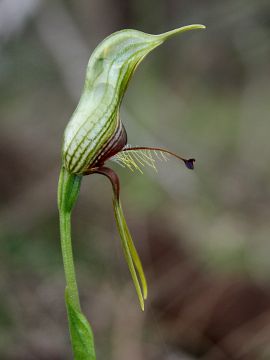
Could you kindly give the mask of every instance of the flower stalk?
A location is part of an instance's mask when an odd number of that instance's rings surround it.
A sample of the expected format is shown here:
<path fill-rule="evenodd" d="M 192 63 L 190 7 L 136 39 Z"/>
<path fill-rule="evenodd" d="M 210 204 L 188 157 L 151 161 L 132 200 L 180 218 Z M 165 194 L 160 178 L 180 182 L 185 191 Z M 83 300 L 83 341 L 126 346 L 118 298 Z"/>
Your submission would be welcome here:
<path fill-rule="evenodd" d="M 82 176 L 80 176 L 68 173 L 64 167 L 61 170 L 59 179 L 58 192 L 58 203 L 60 223 L 60 233 L 61 245 L 67 290 L 70 296 L 71 302 L 75 309 L 80 310 L 80 304 L 78 290 L 74 265 L 73 256 L 71 234 L 71 212 L 79 194 Z"/>
<path fill-rule="evenodd" d="M 81 311 L 78 289 L 73 258 L 71 234 L 71 213 L 79 194 L 82 177 L 83 176 L 69 173 L 63 166 L 60 173 L 58 188 L 58 204 L 60 224 L 60 233 L 61 245 L 64 268 L 66 283 L 65 298 L 68 317 L 70 335 L 73 352 L 75 360 L 95 360 L 96 358 L 95 354 L 93 334 L 89 324 Z"/>

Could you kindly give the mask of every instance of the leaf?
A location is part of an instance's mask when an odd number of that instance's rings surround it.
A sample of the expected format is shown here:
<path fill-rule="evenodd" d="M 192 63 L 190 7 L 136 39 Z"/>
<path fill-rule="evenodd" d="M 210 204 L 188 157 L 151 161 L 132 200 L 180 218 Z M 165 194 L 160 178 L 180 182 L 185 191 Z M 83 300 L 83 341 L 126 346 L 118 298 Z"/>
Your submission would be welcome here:
<path fill-rule="evenodd" d="M 68 316 L 69 325 L 71 342 L 73 351 L 74 359 L 77 360 L 96 360 L 94 345 L 93 333 L 89 324 L 87 320 L 83 314 L 73 306 L 72 301 L 69 295 L 68 288 L 66 288 L 65 297 Z"/>
<path fill-rule="evenodd" d="M 147 289 L 147 284 L 142 265 L 139 257 L 133 242 L 123 213 L 122 208 L 120 201 L 115 198 L 113 201 L 114 211 L 118 229 L 121 238 L 121 242 L 125 257 L 132 277 L 142 310 L 144 310 L 144 301 L 147 297 L 148 290 Z M 139 284 L 138 276 L 139 276 L 140 282 Z"/>

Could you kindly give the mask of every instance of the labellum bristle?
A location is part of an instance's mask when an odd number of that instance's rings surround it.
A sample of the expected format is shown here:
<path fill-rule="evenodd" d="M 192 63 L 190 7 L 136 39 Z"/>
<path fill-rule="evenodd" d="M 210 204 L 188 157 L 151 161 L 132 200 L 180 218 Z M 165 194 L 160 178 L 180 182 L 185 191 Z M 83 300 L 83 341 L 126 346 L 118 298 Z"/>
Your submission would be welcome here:
<path fill-rule="evenodd" d="M 187 159 L 180 156 L 166 149 L 161 148 L 157 147 L 137 146 L 136 147 L 126 146 L 118 153 L 111 159 L 114 160 L 122 165 L 127 167 L 131 170 L 136 169 L 142 172 L 141 167 L 147 165 L 155 169 L 156 171 L 155 161 L 156 161 L 155 157 L 160 160 L 164 160 L 167 161 L 168 159 L 166 155 L 172 156 L 183 162 L 188 169 L 193 170 L 194 166 L 195 159 L 193 158 Z"/>

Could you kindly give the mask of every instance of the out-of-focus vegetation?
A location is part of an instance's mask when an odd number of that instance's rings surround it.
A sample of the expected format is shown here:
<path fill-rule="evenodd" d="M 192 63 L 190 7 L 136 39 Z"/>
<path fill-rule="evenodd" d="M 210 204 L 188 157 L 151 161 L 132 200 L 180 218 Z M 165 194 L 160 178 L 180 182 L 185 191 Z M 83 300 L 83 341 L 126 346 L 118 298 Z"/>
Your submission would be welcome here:
<path fill-rule="evenodd" d="M 132 145 L 162 145 L 186 156 L 193 156 L 197 159 L 195 172 L 190 172 L 174 160 L 160 164 L 158 174 L 146 168 L 144 176 L 116 167 L 122 182 L 122 201 L 136 243 L 143 260 L 150 287 L 146 313 L 141 313 L 121 251 L 112 213 L 110 183 L 96 175 L 85 179 L 73 223 L 75 260 L 84 311 L 90 320 L 95 332 L 99 359 L 131 360 L 222 359 L 270 359 L 270 264 L 269 260 L 270 176 L 268 161 L 270 157 L 269 83 L 270 51 L 270 3 L 266 0 L 190 1 L 81 0 L 77 1 L 1 0 L 0 5 L 0 190 L 0 358 L 8 360 L 71 359 L 63 296 L 64 282 L 60 249 L 56 195 L 62 133 L 79 97 L 89 56 L 95 46 L 107 35 L 122 28 L 135 28 L 151 33 L 157 33 L 190 23 L 207 24 L 207 31 L 186 34 L 167 43 L 139 67 L 125 98 L 121 115 Z"/>

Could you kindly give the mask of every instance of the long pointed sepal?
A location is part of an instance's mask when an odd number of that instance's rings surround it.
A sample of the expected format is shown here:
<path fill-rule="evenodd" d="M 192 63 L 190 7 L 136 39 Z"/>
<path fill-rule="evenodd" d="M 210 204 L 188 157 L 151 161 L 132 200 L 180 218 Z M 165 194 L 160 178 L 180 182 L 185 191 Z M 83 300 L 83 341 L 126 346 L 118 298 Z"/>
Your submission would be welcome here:
<path fill-rule="evenodd" d="M 147 298 L 148 292 L 147 283 L 143 269 L 142 264 L 132 239 L 130 232 L 128 228 L 122 208 L 119 195 L 120 195 L 120 186 L 119 179 L 116 173 L 111 169 L 107 167 L 102 167 L 91 170 L 85 174 L 91 174 L 96 173 L 101 174 L 107 177 L 110 181 L 112 185 L 114 196 L 113 201 L 113 205 L 115 217 L 119 234 L 121 239 L 121 243 L 125 258 L 135 287 L 142 310 L 144 310 L 144 302 Z"/>
<path fill-rule="evenodd" d="M 125 257 L 127 263 L 129 268 L 138 297 L 140 304 L 142 310 L 144 311 L 144 301 L 147 297 L 147 286 L 143 270 L 138 255 L 134 246 L 129 232 L 127 226 L 122 210 L 121 203 L 115 199 L 114 199 L 113 203 L 115 216 L 119 233 L 121 238 L 121 242 Z M 136 271 L 137 270 L 141 281 L 141 285 L 140 285 Z"/>

